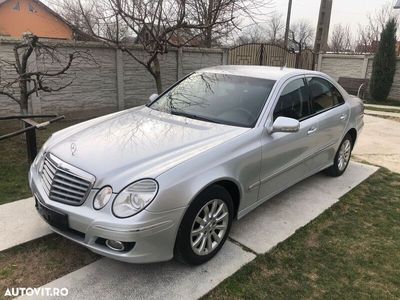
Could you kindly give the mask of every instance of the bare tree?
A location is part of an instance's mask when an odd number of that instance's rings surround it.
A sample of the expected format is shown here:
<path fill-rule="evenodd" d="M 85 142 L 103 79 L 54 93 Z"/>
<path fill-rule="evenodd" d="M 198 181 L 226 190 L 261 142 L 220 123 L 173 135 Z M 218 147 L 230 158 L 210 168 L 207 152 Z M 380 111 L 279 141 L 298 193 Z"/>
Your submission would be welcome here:
<path fill-rule="evenodd" d="M 372 13 L 369 14 L 367 18 L 369 22 L 365 25 L 359 24 L 357 36 L 356 41 L 357 41 L 356 52 L 361 53 L 377 53 L 379 43 L 380 35 L 386 23 L 392 18 L 398 21 L 399 17 L 399 12 L 393 9 L 393 5 L 392 1 L 387 1 L 382 7 Z"/>
<path fill-rule="evenodd" d="M 16 45 L 13 50 L 15 59 L 11 61 L 0 58 L 0 95 L 3 95 L 16 102 L 20 106 L 21 114 L 27 114 L 30 95 L 40 92 L 50 93 L 59 91 L 71 85 L 74 80 L 68 72 L 75 61 L 83 59 L 87 60 L 92 57 L 89 52 L 76 51 L 66 54 L 61 53 L 58 49 L 56 45 L 50 45 L 40 42 L 37 36 L 30 34 L 26 34 L 21 42 Z M 40 64 L 42 65 L 33 64 L 32 59 L 35 55 L 37 60 L 50 61 L 50 65 Z"/>
<path fill-rule="evenodd" d="M 243 29 L 242 20 L 246 19 L 250 19 L 253 25 L 257 24 L 258 19 L 273 2 L 270 0 L 187 0 L 188 6 L 188 16 L 194 20 L 195 22 L 204 26 L 201 37 L 203 46 L 208 47 L 218 44 L 218 41 L 223 37 L 225 37 L 235 29 Z"/>
<path fill-rule="evenodd" d="M 248 26 L 241 31 L 241 33 L 235 41 L 235 45 L 247 44 L 252 43 L 264 43 L 267 41 L 265 35 L 265 28 L 262 26 L 257 24 L 253 24 L 255 25 Z"/>
<path fill-rule="evenodd" d="M 101 6 L 105 3 L 98 2 L 96 6 L 94 0 L 92 4 L 94 5 L 81 6 L 78 0 L 63 0 L 59 1 L 51 2 L 53 7 L 74 29 L 78 35 L 77 39 L 86 39 L 90 37 L 94 38 L 91 34 L 92 29 L 95 30 L 97 35 L 102 36 L 108 39 L 115 40 L 119 39 L 120 40 L 129 38 L 129 32 L 128 28 L 124 22 L 118 22 L 109 18 L 110 8 L 109 6 Z"/>
<path fill-rule="evenodd" d="M 90 34 L 97 39 L 103 41 L 109 45 L 120 49 L 135 61 L 144 67 L 154 78 L 158 92 L 161 93 L 162 89 L 161 73 L 159 57 L 167 52 L 167 46 L 177 41 L 181 47 L 189 41 L 177 40 L 173 38 L 178 29 L 194 29 L 197 27 L 187 23 L 185 18 L 186 14 L 186 8 L 183 4 L 184 2 L 177 0 L 166 1 L 160 0 L 112 0 L 86 1 L 76 0 L 80 8 L 80 13 Z M 125 31 L 126 27 L 131 37 L 136 39 L 138 43 L 142 45 L 144 52 L 134 51 L 122 36 L 121 31 Z M 116 33 L 112 35 L 106 34 L 115 30 Z"/>
<path fill-rule="evenodd" d="M 289 36 L 290 47 L 297 51 L 301 53 L 303 50 L 310 49 L 312 48 L 312 44 L 314 35 L 314 30 L 312 25 L 306 20 L 301 20 L 296 22 L 292 25 L 290 29 Z"/>
<path fill-rule="evenodd" d="M 183 47 L 196 40 L 203 40 L 207 46 L 222 35 L 229 31 L 231 26 L 236 27 L 240 20 L 238 12 L 244 13 L 250 9 L 246 4 L 255 2 L 248 0 L 207 0 L 200 1 L 186 0 L 75 0 L 79 7 L 85 27 L 93 37 L 121 50 L 142 66 L 153 76 L 158 92 L 161 93 L 163 89 L 162 85 L 160 63 L 160 57 L 168 51 L 167 47 Z M 132 40 L 141 45 L 144 51 L 136 51 L 127 43 Z M 107 34 L 113 31 L 113 35 Z M 128 34 L 129 38 L 123 38 Z"/>
<path fill-rule="evenodd" d="M 234 44 L 236 45 L 250 43 L 267 43 L 277 45 L 283 45 L 283 40 L 284 30 L 285 26 L 282 15 L 277 13 L 273 13 L 275 14 L 271 14 L 268 20 L 265 24 L 259 23 L 252 24 L 243 28 L 240 32 L 239 36 L 235 40 Z"/>
<path fill-rule="evenodd" d="M 351 52 L 352 50 L 352 39 L 350 27 L 349 25 L 336 24 L 333 29 L 332 32 L 330 42 L 330 50 L 336 53 L 347 52 Z"/>
<path fill-rule="evenodd" d="M 266 27 L 266 38 L 268 43 L 279 45 L 283 43 L 283 40 L 285 25 L 282 14 L 277 13 L 273 13 L 268 20 Z"/>
<path fill-rule="evenodd" d="M 51 2 L 53 8 L 68 22 L 77 29 L 82 31 L 83 32 L 88 33 L 88 30 L 86 26 L 86 23 L 81 14 L 79 5 L 73 0 L 63 0 L 61 1 Z M 91 26 L 94 26 L 95 20 L 93 19 L 94 20 L 90 20 Z"/>
<path fill-rule="evenodd" d="M 394 10 L 392 1 L 387 1 L 386 3 L 382 5 L 382 7 L 378 9 L 373 13 L 368 15 L 368 25 L 369 29 L 372 34 L 373 37 L 372 37 L 374 41 L 379 41 L 381 32 L 387 23 L 391 18 L 395 18 L 397 20 L 399 17 L 399 13 Z"/>
<path fill-rule="evenodd" d="M 357 43 L 355 50 L 355 52 L 360 53 L 375 53 L 377 44 L 376 37 L 373 31 L 369 25 L 367 26 L 363 26 L 359 24 L 358 28 L 357 37 L 356 41 Z"/>

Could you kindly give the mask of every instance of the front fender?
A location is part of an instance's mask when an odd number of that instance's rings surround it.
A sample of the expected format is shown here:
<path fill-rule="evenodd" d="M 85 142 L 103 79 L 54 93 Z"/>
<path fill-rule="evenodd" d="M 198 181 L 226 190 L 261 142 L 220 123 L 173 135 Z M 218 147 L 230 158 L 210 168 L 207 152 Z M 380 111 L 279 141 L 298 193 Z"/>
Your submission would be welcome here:
<path fill-rule="evenodd" d="M 259 131 L 255 131 L 251 134 L 244 134 L 228 142 L 214 148 L 191 159 L 160 175 L 156 179 L 159 184 L 159 194 L 155 200 L 147 207 L 148 211 L 160 212 L 189 206 L 199 193 L 209 186 L 219 181 L 226 180 L 234 183 L 238 188 L 240 195 L 240 206 L 246 206 L 257 200 L 258 194 L 258 189 L 249 190 L 249 186 L 259 180 L 260 161 L 261 155 L 260 138 Z"/>

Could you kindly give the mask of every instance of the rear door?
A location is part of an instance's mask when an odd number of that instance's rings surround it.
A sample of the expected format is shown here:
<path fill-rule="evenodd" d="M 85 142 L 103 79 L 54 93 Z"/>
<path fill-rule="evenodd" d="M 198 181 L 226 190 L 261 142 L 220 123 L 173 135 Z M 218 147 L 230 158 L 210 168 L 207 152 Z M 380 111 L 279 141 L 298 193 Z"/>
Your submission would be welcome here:
<path fill-rule="evenodd" d="M 307 76 L 306 78 L 310 93 L 311 112 L 315 119 L 318 120 L 318 130 L 316 134 L 317 155 L 314 158 L 312 164 L 316 170 L 326 167 L 332 163 L 338 147 L 343 137 L 350 115 L 350 108 L 336 87 L 329 81 L 321 77 L 313 76 Z"/>

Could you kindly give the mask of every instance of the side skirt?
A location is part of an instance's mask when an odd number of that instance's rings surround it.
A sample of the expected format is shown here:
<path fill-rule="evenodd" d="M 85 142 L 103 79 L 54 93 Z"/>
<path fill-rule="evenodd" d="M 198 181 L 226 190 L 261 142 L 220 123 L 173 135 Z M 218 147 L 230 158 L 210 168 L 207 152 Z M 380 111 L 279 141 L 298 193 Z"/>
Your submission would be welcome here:
<path fill-rule="evenodd" d="M 329 164 L 309 173 L 309 174 L 306 175 L 290 183 L 278 190 L 274 192 L 266 197 L 261 199 L 249 206 L 245 208 L 238 212 L 237 217 L 238 221 L 239 220 L 262 204 L 268 200 L 269 200 L 278 194 L 284 191 L 290 187 L 326 169 L 333 165 L 333 163 Z"/>

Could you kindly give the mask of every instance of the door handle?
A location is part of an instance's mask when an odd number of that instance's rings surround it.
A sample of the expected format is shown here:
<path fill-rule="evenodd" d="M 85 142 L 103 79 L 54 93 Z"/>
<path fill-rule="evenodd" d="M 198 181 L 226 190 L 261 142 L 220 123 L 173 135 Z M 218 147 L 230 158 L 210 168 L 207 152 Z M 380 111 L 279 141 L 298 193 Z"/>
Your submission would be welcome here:
<path fill-rule="evenodd" d="M 310 135 L 311 135 L 317 132 L 317 128 L 316 127 L 312 127 L 308 130 L 307 134 Z"/>
<path fill-rule="evenodd" d="M 345 121 L 347 119 L 347 115 L 345 114 L 344 114 L 340 116 L 340 120 L 343 121 Z"/>

